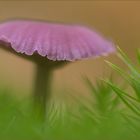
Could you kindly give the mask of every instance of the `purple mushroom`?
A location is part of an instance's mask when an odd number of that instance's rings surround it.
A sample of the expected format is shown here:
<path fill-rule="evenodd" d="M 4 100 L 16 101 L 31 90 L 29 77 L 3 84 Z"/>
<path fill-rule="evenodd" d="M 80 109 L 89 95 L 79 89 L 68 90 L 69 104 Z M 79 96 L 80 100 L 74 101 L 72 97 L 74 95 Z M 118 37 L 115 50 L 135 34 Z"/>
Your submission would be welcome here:
<path fill-rule="evenodd" d="M 46 113 L 46 103 L 49 98 L 50 94 L 50 90 L 51 78 L 53 70 L 59 67 L 63 66 L 69 62 L 72 61 L 80 60 L 85 58 L 101 56 L 102 55 L 106 55 L 115 51 L 115 45 L 110 41 L 106 40 L 100 35 L 97 32 L 93 31 L 86 27 L 77 25 L 71 25 L 39 21 L 27 20 L 14 20 L 0 23 L 0 42 L 1 48 L 11 52 L 19 56 L 32 61 L 36 64 L 36 78 L 33 96 L 34 96 L 34 101 L 36 105 L 41 107 L 41 112 Z"/>

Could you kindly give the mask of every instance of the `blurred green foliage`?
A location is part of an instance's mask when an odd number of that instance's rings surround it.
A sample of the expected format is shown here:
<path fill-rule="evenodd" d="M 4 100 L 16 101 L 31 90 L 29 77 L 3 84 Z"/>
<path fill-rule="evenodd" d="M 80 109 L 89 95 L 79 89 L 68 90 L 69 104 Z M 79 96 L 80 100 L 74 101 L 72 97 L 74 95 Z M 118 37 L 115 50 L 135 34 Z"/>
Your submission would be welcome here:
<path fill-rule="evenodd" d="M 109 62 L 107 62 L 124 80 L 125 84 L 127 83 L 132 92 L 128 90 L 123 88 L 123 86 L 113 82 L 112 78 L 105 80 L 98 80 L 95 85 L 86 77 L 84 77 L 85 84 L 89 90 L 89 97 L 81 96 L 82 97 L 69 95 L 69 99 L 72 103 L 68 105 L 67 101 L 63 101 L 58 102 L 52 101 L 48 110 L 45 122 L 36 117 L 35 113 L 32 112 L 31 100 L 19 100 L 9 94 L 12 91 L 2 90 L 0 92 L 0 140 L 122 140 L 136 140 L 140 139 L 140 132 L 139 134 L 140 126 L 140 71 L 120 49 L 118 49 L 118 55 L 122 60 L 128 67 L 128 72 L 119 67 Z M 138 59 L 140 62 L 140 53 L 138 53 Z"/>

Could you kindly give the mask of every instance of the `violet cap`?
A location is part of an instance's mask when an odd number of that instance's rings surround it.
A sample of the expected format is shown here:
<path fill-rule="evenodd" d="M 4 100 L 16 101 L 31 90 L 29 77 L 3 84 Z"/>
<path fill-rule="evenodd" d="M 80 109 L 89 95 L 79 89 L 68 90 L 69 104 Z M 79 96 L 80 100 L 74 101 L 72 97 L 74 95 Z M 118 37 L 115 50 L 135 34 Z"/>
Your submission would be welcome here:
<path fill-rule="evenodd" d="M 54 60 L 60 61 L 64 60 L 69 61 L 79 60 L 84 58 L 95 57 L 103 55 L 106 55 L 115 51 L 115 46 L 113 42 L 112 44 L 112 41 L 104 39 L 100 34 L 88 28 L 83 26 L 75 25 L 62 24 L 58 23 L 58 24 L 54 23 L 38 21 L 28 20 L 12 20 L 14 21 L 9 21 L 1 23 L 0 26 L 0 42 L 3 46 L 7 46 L 13 49 L 18 53 L 29 55 L 33 55 L 35 53 L 42 57 L 45 57 L 51 60 L 56 61 Z"/>

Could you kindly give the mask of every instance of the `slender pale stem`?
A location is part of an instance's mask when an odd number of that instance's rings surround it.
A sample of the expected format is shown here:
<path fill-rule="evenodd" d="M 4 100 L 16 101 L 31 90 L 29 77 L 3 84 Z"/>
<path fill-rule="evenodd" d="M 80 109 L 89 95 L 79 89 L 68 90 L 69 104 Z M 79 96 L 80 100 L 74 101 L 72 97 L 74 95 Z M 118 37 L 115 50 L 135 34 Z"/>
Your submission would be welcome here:
<path fill-rule="evenodd" d="M 41 117 L 45 117 L 47 108 L 47 103 L 49 102 L 51 89 L 51 83 L 52 73 L 52 69 L 46 67 L 46 65 L 38 64 L 37 63 L 36 74 L 35 84 L 33 96 L 34 98 L 34 107 L 37 114 L 36 115 Z"/>

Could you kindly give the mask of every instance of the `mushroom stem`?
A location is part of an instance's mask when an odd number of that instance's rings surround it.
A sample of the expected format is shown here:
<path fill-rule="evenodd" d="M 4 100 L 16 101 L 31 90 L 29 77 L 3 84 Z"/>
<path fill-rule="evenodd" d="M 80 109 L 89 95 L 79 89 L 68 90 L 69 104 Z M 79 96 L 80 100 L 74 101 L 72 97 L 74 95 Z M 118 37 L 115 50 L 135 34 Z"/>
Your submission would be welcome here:
<path fill-rule="evenodd" d="M 51 69 L 46 67 L 46 65 L 41 64 L 37 64 L 35 84 L 33 96 L 34 98 L 34 107 L 37 114 L 35 114 L 39 117 L 43 117 L 43 119 L 46 115 L 46 110 L 47 104 L 49 101 L 50 96 L 50 92 L 51 86 L 50 88 L 51 80 Z"/>

